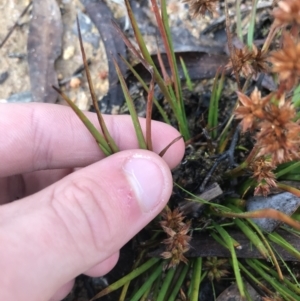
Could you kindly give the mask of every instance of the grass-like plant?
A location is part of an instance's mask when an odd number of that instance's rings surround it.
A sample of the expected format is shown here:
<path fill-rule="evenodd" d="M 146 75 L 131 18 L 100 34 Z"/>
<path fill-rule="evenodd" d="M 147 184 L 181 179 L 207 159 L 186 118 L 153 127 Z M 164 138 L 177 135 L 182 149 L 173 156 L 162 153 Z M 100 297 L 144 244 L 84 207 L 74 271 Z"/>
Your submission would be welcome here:
<path fill-rule="evenodd" d="M 299 114 L 296 109 L 299 108 L 299 88 L 300 66 L 298 61 L 300 54 L 298 39 L 300 30 L 299 18 L 300 6 L 298 0 L 286 0 L 273 10 L 274 20 L 264 44 L 260 50 L 254 45 L 255 21 L 258 0 L 254 0 L 250 16 L 250 23 L 245 29 L 242 24 L 241 1 L 237 1 L 236 12 L 237 35 L 241 41 L 247 40 L 247 45 L 241 48 L 235 48 L 232 43 L 227 1 L 225 3 L 226 23 L 230 56 L 226 69 L 230 69 L 236 82 L 237 101 L 227 123 L 220 126 L 219 109 L 226 86 L 224 69 L 218 71 L 212 85 L 211 97 L 204 128 L 207 148 L 200 153 L 207 158 L 218 155 L 222 158 L 231 158 L 235 149 L 243 150 L 245 157 L 237 162 L 238 166 L 223 171 L 220 177 L 225 181 L 239 181 L 239 186 L 234 197 L 225 196 L 222 203 L 213 203 L 193 194 L 177 183 L 175 187 L 182 192 L 186 200 L 206 206 L 201 215 L 209 221 L 204 230 L 221 245 L 229 250 L 231 271 L 222 267 L 227 260 L 213 258 L 190 258 L 186 256 L 194 232 L 198 231 L 199 227 L 171 202 L 160 216 L 160 227 L 156 225 L 156 232 L 143 249 L 131 272 L 96 295 L 92 300 L 95 300 L 122 287 L 119 300 L 151 300 L 166 301 L 185 300 L 198 301 L 200 285 L 206 277 L 213 282 L 229 274 L 233 275 L 241 296 L 245 300 L 251 300 L 244 284 L 245 279 L 258 286 L 263 293 L 264 300 L 299 300 L 299 283 L 289 266 L 276 252 L 274 245 L 278 245 L 300 260 L 300 252 L 276 232 L 268 234 L 263 232 L 250 218 L 271 218 L 279 220 L 295 229 L 281 227 L 286 231 L 295 235 L 300 235 L 300 214 L 296 212 L 293 218 L 273 209 L 264 209 L 245 213 L 245 195 L 250 194 L 261 194 L 266 196 L 275 188 L 290 192 L 300 197 L 300 190 L 279 181 L 284 180 L 300 181 L 300 135 Z M 151 135 L 151 125 L 152 105 L 156 107 L 163 120 L 168 123 L 175 118 L 179 130 L 187 145 L 193 146 L 195 139 L 191 135 L 183 97 L 183 81 L 190 91 L 194 88 L 183 60 L 177 61 L 174 53 L 168 20 L 165 0 L 160 0 L 160 10 L 156 0 L 151 0 L 151 4 L 166 53 L 170 74 L 167 73 L 161 55 L 158 50 L 159 66 L 155 65 L 142 36 L 128 0 L 124 0 L 138 46 L 134 46 L 116 24 L 115 26 L 128 48 L 151 75 L 150 83 L 146 83 L 126 59 L 121 58 L 147 93 L 146 137 L 143 136 L 135 108 L 125 80 L 116 61 L 115 65 L 141 149 L 152 150 Z M 102 135 L 65 94 L 55 88 L 73 109 L 91 133 L 106 156 L 119 151 L 106 127 L 97 103 L 87 65 L 79 28 L 78 28 L 83 59 L 93 102 L 101 128 Z M 263 259 L 248 259 L 243 261 L 238 258 L 235 250 L 241 246 L 229 233 L 232 228 L 239 229 L 259 252 Z M 277 79 L 277 90 L 264 96 L 258 87 L 248 92 L 253 82 L 253 77 L 259 73 L 274 74 Z M 194 17 L 209 12 L 214 14 L 216 10 L 217 0 L 183 0 L 190 5 Z M 159 87 L 174 116 L 169 116 L 160 102 L 154 96 L 154 87 L 156 83 Z M 249 131 L 253 144 L 244 145 L 234 137 L 240 126 L 242 134 Z M 159 258 L 147 258 L 148 251 L 158 243 L 163 243 L 164 249 Z M 282 32 L 282 48 L 271 52 L 269 50 L 275 37 Z M 186 79 L 181 81 L 178 70 L 180 63 Z M 179 137 L 168 144 L 161 154 L 165 152 Z M 204 180 L 208 182 L 210 175 L 209 171 Z M 236 119 L 241 121 L 237 127 Z M 217 165 L 222 160 L 216 159 Z M 211 165 L 212 171 L 217 167 Z M 291 91 L 292 99 L 288 97 Z"/>

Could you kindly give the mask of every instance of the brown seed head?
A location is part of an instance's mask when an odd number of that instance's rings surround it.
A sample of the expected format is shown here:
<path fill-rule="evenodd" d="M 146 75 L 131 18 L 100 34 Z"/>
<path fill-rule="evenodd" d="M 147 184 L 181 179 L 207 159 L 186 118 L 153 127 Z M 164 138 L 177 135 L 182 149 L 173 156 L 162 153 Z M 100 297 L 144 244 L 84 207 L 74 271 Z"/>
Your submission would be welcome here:
<path fill-rule="evenodd" d="M 216 13 L 216 9 L 217 3 L 219 0 L 185 0 L 181 1 L 184 3 L 188 3 L 189 5 L 190 10 L 194 18 L 195 17 L 198 15 L 205 15 L 206 11 L 211 12 L 209 13 L 214 14 Z"/>
<path fill-rule="evenodd" d="M 261 97 L 261 93 L 256 87 L 249 97 L 241 92 L 237 91 L 238 97 L 241 103 L 239 107 L 235 111 L 235 117 L 238 119 L 242 119 L 241 121 L 242 131 L 244 132 L 248 130 L 252 130 L 256 127 L 258 119 L 264 119 L 265 115 L 264 108 L 271 98 L 273 94 L 270 94 L 264 97 Z"/>
<path fill-rule="evenodd" d="M 242 73 L 243 77 L 247 77 L 251 75 L 255 75 L 259 72 L 268 72 L 268 65 L 266 59 L 266 53 L 263 52 L 254 45 L 253 45 L 251 50 L 248 46 L 244 46 L 242 49 L 234 47 L 233 50 L 233 55 L 231 59 L 230 57 L 230 62 L 224 67 L 227 69 L 231 69 L 235 68 L 237 72 Z"/>
<path fill-rule="evenodd" d="M 160 221 L 161 226 L 168 227 L 172 229 L 176 230 L 181 227 L 184 223 L 183 222 L 184 217 L 182 212 L 180 212 L 178 208 L 175 208 L 172 212 L 169 207 L 166 207 L 164 211 L 163 211 L 161 215 L 162 219 L 161 223 Z"/>
<path fill-rule="evenodd" d="M 283 36 L 283 49 L 273 52 L 269 61 L 273 64 L 272 71 L 278 74 L 280 81 L 284 83 L 286 90 L 289 90 L 295 85 L 299 82 L 300 72 L 300 44 L 294 41 L 290 34 L 286 33 Z"/>
<path fill-rule="evenodd" d="M 291 25 L 296 24 L 300 25 L 300 1 L 298 0 L 283 0 L 278 2 L 278 7 L 274 8 L 273 12 L 274 20 L 275 18 L 275 23 L 279 25 L 279 26 L 284 25 Z"/>
<path fill-rule="evenodd" d="M 274 174 L 273 171 L 275 167 L 270 160 L 268 160 L 264 157 L 258 157 L 251 163 L 249 167 L 252 171 L 253 173 L 252 177 L 257 181 L 258 185 L 255 190 L 254 194 L 257 195 L 262 195 L 267 196 L 269 193 L 271 187 L 277 187 Z"/>
<path fill-rule="evenodd" d="M 187 260 L 183 254 L 189 250 L 190 246 L 189 241 L 190 243 L 191 238 L 188 234 L 190 230 L 190 222 L 183 222 L 184 216 L 179 212 L 178 208 L 172 211 L 167 207 L 162 215 L 163 220 L 160 223 L 164 231 L 169 237 L 163 241 L 167 250 L 160 255 L 166 259 L 171 259 L 171 260 L 167 267 L 174 267 L 182 261 L 187 263 Z"/>
<path fill-rule="evenodd" d="M 272 164 L 276 166 L 278 164 L 299 158 L 300 142 L 300 126 L 298 122 L 294 122 L 293 119 L 296 113 L 294 108 L 290 101 L 284 101 L 284 95 L 278 105 L 273 104 L 268 104 L 266 111 L 267 112 L 266 119 L 260 123 L 260 132 L 256 136 L 257 144 L 260 148 L 259 156 L 270 155 L 272 160 Z"/>
<path fill-rule="evenodd" d="M 228 263 L 228 260 L 226 259 L 219 259 L 216 257 L 207 257 L 207 259 L 204 264 L 204 269 L 208 271 L 207 276 L 211 282 L 212 281 L 215 279 L 217 281 L 218 281 L 223 277 L 229 274 L 229 273 L 230 272 L 223 268 L 227 267 Z"/>

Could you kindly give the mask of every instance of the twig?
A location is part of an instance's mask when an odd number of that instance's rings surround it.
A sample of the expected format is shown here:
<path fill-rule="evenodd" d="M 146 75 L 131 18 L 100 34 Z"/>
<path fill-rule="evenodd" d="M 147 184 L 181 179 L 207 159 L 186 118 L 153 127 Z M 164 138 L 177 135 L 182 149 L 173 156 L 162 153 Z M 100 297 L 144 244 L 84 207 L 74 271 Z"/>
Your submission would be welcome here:
<path fill-rule="evenodd" d="M 17 26 L 19 26 L 19 21 L 26 13 L 30 7 L 31 5 L 31 0 L 28 5 L 25 8 L 13 26 L 9 31 L 2 42 L 1 41 L 0 48 L 2 48 L 3 46 L 9 38 Z"/>

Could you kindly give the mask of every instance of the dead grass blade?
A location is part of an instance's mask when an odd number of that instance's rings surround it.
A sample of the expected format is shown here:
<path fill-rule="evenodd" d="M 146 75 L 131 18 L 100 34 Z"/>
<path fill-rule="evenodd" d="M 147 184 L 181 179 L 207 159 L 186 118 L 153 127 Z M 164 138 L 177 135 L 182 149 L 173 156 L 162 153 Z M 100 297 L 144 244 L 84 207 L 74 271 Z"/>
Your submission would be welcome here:
<path fill-rule="evenodd" d="M 86 74 L 93 104 L 95 108 L 99 123 L 105 139 L 107 143 L 110 148 L 112 153 L 115 153 L 119 151 L 119 149 L 110 134 L 107 128 L 102 115 L 99 108 L 97 100 L 92 81 L 86 57 L 85 52 L 83 45 L 81 32 L 78 17 L 77 18 L 77 26 L 78 32 L 81 51 L 83 61 Z"/>
<path fill-rule="evenodd" d="M 178 136 L 178 137 L 171 141 L 159 154 L 159 156 L 163 157 L 164 155 L 171 146 L 178 141 L 183 138 L 182 136 Z"/>

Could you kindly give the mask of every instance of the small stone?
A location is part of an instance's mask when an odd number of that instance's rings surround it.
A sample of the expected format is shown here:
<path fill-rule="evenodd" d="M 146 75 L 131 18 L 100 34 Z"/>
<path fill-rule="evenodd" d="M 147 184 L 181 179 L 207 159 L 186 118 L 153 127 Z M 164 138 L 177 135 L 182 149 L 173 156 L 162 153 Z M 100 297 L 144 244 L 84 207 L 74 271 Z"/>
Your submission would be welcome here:
<path fill-rule="evenodd" d="M 102 71 L 100 71 L 99 74 L 100 79 L 103 80 L 107 79 L 108 75 L 108 71 L 104 70 Z"/>
<path fill-rule="evenodd" d="M 65 60 L 69 60 L 70 58 L 74 56 L 75 51 L 75 47 L 73 46 L 69 46 L 65 49 L 64 50 L 63 55 L 63 59 Z"/>
<path fill-rule="evenodd" d="M 78 88 L 81 84 L 81 80 L 77 77 L 72 77 L 70 81 L 70 87 L 73 89 Z"/>

